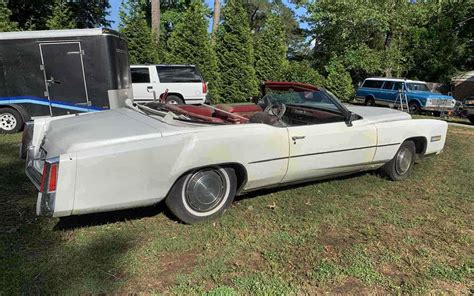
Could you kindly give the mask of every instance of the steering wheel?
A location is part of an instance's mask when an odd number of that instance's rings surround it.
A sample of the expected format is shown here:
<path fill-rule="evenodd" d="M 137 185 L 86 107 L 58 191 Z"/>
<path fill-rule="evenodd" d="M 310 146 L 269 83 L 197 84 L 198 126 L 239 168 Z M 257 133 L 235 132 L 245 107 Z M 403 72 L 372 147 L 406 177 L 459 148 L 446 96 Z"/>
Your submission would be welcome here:
<path fill-rule="evenodd" d="M 287 108 L 285 104 L 280 102 L 275 102 L 277 103 L 272 103 L 267 106 L 264 111 L 266 113 L 270 115 L 278 117 L 279 120 L 281 120 L 286 111 Z"/>

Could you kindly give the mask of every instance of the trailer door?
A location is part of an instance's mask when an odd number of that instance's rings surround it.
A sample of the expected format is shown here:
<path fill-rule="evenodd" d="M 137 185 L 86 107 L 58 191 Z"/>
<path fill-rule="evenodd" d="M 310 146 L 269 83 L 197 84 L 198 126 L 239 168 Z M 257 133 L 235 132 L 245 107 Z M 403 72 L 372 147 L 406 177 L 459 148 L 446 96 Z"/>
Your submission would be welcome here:
<path fill-rule="evenodd" d="M 42 61 L 42 69 L 44 73 L 45 85 L 46 89 L 45 96 L 48 98 L 51 110 L 52 116 L 88 111 L 90 106 L 87 90 L 87 86 L 85 78 L 83 60 L 83 53 L 80 42 L 59 42 L 55 43 L 39 43 Z"/>

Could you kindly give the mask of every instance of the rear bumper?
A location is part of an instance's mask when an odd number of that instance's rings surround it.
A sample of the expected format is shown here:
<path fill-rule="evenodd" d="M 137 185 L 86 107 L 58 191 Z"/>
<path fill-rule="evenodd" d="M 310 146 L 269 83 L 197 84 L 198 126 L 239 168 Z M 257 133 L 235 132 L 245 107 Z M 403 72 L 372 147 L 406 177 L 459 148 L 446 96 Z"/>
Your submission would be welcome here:
<path fill-rule="evenodd" d="M 445 106 L 447 107 L 441 106 L 424 106 L 420 109 L 427 111 L 443 111 L 452 110 L 453 108 L 453 106 Z"/>

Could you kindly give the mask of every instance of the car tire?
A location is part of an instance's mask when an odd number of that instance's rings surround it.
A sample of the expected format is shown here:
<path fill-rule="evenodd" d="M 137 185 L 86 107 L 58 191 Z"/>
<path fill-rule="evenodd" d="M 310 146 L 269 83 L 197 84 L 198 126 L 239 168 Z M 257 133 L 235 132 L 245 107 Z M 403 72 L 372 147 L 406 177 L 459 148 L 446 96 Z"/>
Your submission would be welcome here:
<path fill-rule="evenodd" d="M 473 123 L 474 125 L 474 115 L 469 115 L 468 118 L 472 125 Z"/>
<path fill-rule="evenodd" d="M 402 143 L 402 144 L 392 160 L 387 163 L 381 168 L 381 172 L 390 179 L 394 181 L 400 181 L 405 179 L 409 176 L 411 172 L 416 159 L 416 147 L 414 142 L 409 140 Z"/>
<path fill-rule="evenodd" d="M 410 114 L 420 114 L 421 108 L 418 102 L 414 101 L 413 101 L 409 103 L 409 108 Z"/>
<path fill-rule="evenodd" d="M 170 191 L 165 201 L 168 208 L 176 218 L 187 224 L 192 224 L 210 220 L 219 215 L 229 207 L 233 201 L 236 193 L 237 183 L 237 178 L 234 169 L 225 167 L 206 167 L 189 172 L 179 178 Z"/>
<path fill-rule="evenodd" d="M 365 100 L 365 105 L 368 106 L 375 106 L 375 101 L 373 97 L 367 97 Z"/>
<path fill-rule="evenodd" d="M 179 97 L 175 95 L 168 95 L 165 101 L 166 104 L 182 105 L 185 104 L 183 100 Z"/>
<path fill-rule="evenodd" d="M 0 133 L 3 133 L 10 134 L 19 132 L 22 128 L 24 124 L 23 118 L 22 117 L 20 113 L 16 110 L 12 108 L 0 108 Z"/>

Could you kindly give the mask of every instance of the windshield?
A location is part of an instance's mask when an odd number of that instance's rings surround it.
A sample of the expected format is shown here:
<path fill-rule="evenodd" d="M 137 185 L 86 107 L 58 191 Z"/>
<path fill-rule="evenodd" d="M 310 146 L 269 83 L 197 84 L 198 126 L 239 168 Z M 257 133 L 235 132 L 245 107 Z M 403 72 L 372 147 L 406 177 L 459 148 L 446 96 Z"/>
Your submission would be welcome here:
<path fill-rule="evenodd" d="M 333 94 L 326 90 L 316 90 L 318 91 L 304 90 L 299 91 L 291 90 L 270 90 L 262 99 L 266 104 L 271 103 L 282 103 L 286 105 L 294 105 L 306 107 L 323 109 L 328 110 L 340 112 L 337 103 L 337 98 Z"/>
<path fill-rule="evenodd" d="M 430 91 L 427 85 L 423 83 L 407 83 L 407 88 L 412 91 Z"/>

